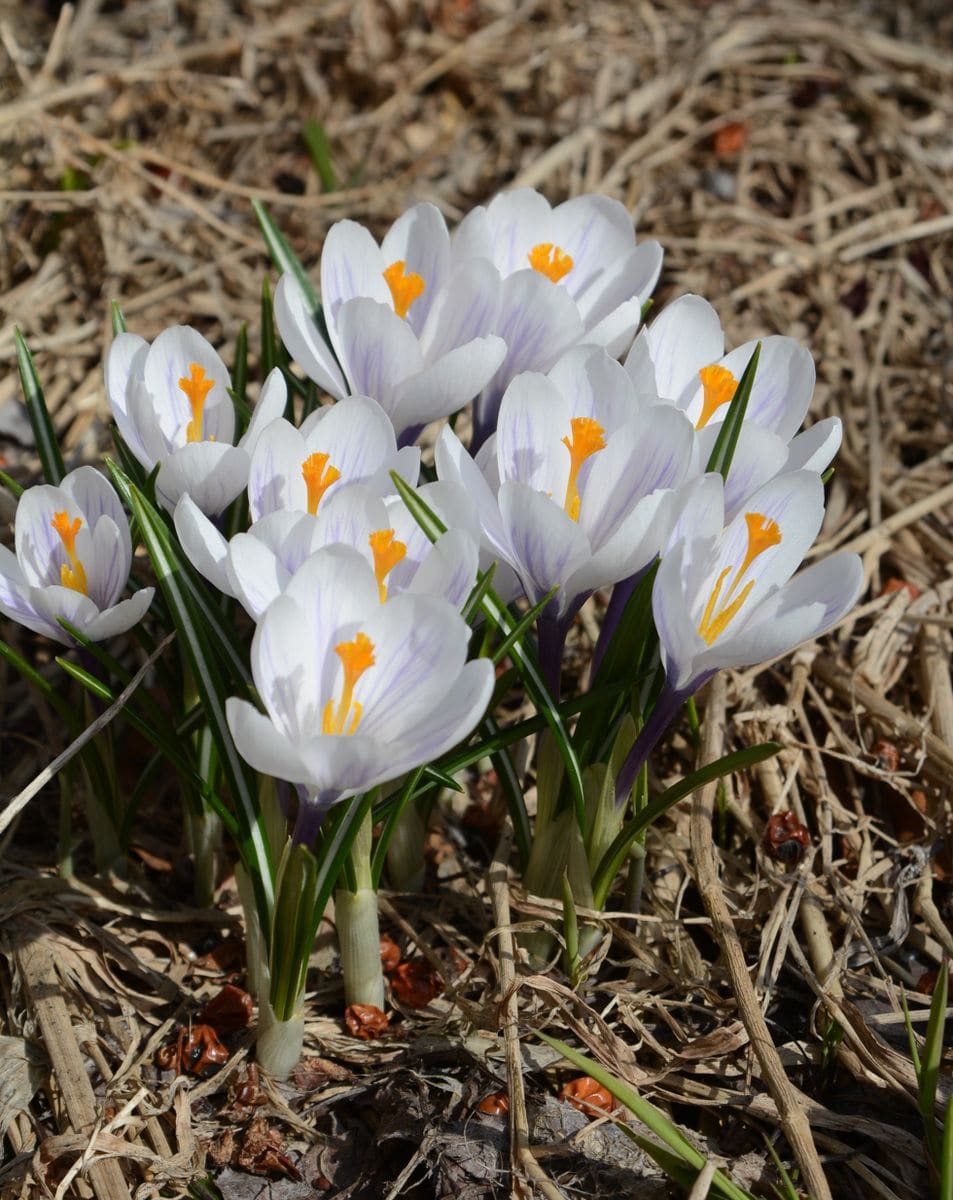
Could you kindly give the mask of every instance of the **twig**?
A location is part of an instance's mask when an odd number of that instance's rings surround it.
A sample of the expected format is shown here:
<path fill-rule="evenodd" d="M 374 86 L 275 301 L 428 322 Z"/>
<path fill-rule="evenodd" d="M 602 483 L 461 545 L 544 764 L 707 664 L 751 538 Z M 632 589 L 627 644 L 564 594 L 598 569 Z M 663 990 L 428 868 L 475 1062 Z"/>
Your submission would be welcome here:
<path fill-rule="evenodd" d="M 501 1021 L 504 1038 L 508 1085 L 511 1144 L 511 1163 L 514 1176 L 514 1194 L 518 1194 L 515 1181 L 522 1175 L 550 1200 L 565 1200 L 564 1195 L 540 1167 L 530 1148 L 518 1029 L 518 992 L 515 967 L 515 944 L 511 926 L 508 880 L 508 863 L 512 846 L 512 828 L 507 822 L 495 852 L 488 876 L 488 883 L 493 909 L 499 952 L 499 983 L 501 995 Z"/>
<path fill-rule="evenodd" d="M 698 888 L 712 921 L 712 931 L 722 951 L 740 1013 L 769 1091 L 777 1107 L 782 1128 L 799 1164 L 805 1186 L 815 1200 L 832 1200 L 832 1194 L 812 1137 L 809 1121 L 786 1074 L 763 1017 L 719 878 L 712 835 L 712 825 L 717 782 L 712 782 L 695 794 L 691 822 L 691 842 Z M 713 761 L 722 753 L 725 712 L 725 683 L 723 673 L 712 681 L 706 714 L 703 742 L 703 761 Z"/>

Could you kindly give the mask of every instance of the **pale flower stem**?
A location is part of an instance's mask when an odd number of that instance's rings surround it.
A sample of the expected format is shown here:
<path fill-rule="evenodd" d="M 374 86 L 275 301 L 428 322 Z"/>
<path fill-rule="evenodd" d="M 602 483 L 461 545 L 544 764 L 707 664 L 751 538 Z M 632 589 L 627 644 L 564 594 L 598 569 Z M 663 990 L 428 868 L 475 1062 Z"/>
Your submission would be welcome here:
<path fill-rule="evenodd" d="M 377 893 L 373 883 L 371 856 L 373 829 L 372 816 L 368 811 L 352 844 L 350 854 L 356 892 L 343 888 L 336 892 L 336 922 L 342 962 L 346 1004 L 365 1004 L 384 1009 L 384 979 L 381 959 Z"/>
<path fill-rule="evenodd" d="M 372 1005 L 383 1010 L 384 1002 L 384 985 L 381 959 L 377 892 L 371 888 L 363 888 L 354 893 L 343 889 L 337 892 L 335 912 L 345 989 L 345 1001 L 347 1005 L 357 1004 Z"/>
<path fill-rule="evenodd" d="M 218 860 L 222 844 L 222 824 L 219 816 L 208 808 L 196 814 L 190 807 L 185 806 L 185 830 L 187 847 L 193 858 L 193 898 L 197 907 L 206 908 L 211 907 L 214 901 Z"/>
<path fill-rule="evenodd" d="M 645 858 L 644 847 L 637 842 L 630 853 L 625 895 L 623 906 L 626 911 L 637 914 L 641 911 L 641 906 L 645 875 Z"/>
<path fill-rule="evenodd" d="M 67 771 L 62 771 L 59 776 L 60 798 L 58 840 L 58 868 L 60 876 L 65 879 L 71 878 L 74 872 L 73 853 L 72 794 L 72 786 L 67 780 Z"/>
<path fill-rule="evenodd" d="M 259 997 L 259 1015 L 256 1048 L 256 1057 L 260 1068 L 275 1080 L 280 1081 L 286 1080 L 302 1057 L 304 1039 L 303 989 L 295 1001 L 293 1014 L 288 1020 L 280 1020 L 275 1016 L 265 990 Z"/>

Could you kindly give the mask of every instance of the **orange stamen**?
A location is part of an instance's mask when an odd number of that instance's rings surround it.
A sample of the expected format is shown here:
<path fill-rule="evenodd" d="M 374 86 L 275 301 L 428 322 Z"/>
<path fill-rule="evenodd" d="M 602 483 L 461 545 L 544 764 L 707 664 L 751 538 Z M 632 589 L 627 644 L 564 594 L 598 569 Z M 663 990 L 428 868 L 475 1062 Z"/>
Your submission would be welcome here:
<path fill-rule="evenodd" d="M 699 374 L 703 387 L 703 403 L 701 413 L 696 423 L 696 429 L 703 429 L 717 410 L 731 401 L 738 386 L 738 382 L 730 371 L 716 363 L 700 369 Z"/>
<path fill-rule="evenodd" d="M 322 452 L 315 452 L 305 459 L 301 468 L 307 491 L 307 512 L 314 516 L 325 493 L 341 476 L 340 471 L 328 462 L 329 456 Z"/>
<path fill-rule="evenodd" d="M 386 576 L 406 555 L 406 544 L 394 538 L 394 530 L 389 528 L 372 532 L 369 537 L 374 560 L 374 567 L 378 585 L 381 604 L 386 601 L 387 593 Z"/>
<path fill-rule="evenodd" d="M 64 511 L 54 514 L 50 524 L 60 537 L 70 563 L 61 564 L 60 569 L 61 585 L 88 596 L 86 572 L 76 554 L 75 541 L 82 524 L 81 518 L 77 517 L 70 523 L 68 512 Z"/>
<path fill-rule="evenodd" d="M 405 318 L 412 304 L 425 292 L 425 280 L 416 272 L 406 272 L 406 261 L 397 260 L 384 270 L 383 276 L 391 291 L 395 310 L 399 317 Z"/>
<path fill-rule="evenodd" d="M 745 556 L 732 581 L 722 601 L 722 607 L 716 612 L 723 584 L 732 571 L 731 565 L 724 568 L 717 579 L 708 600 L 698 631 L 709 646 L 721 635 L 743 606 L 754 585 L 755 580 L 748 581 L 736 597 L 735 592 L 751 564 L 764 552 L 783 541 L 779 525 L 771 518 L 759 513 L 750 512 L 745 514 L 748 536 L 748 543 Z"/>
<path fill-rule="evenodd" d="M 341 642 L 334 648 L 344 667 L 344 677 L 341 699 L 336 707 L 333 698 L 328 701 L 323 711 L 322 733 L 349 736 L 354 733 L 360 721 L 362 710 L 361 704 L 353 700 L 353 689 L 359 679 L 375 662 L 373 642 L 363 633 L 359 632 L 353 642 Z"/>
<path fill-rule="evenodd" d="M 214 380 L 207 378 L 204 370 L 200 365 L 193 363 L 189 366 L 190 376 L 179 379 L 178 386 L 185 394 L 189 402 L 192 418 L 188 424 L 186 432 L 187 441 L 191 443 L 203 440 L 203 411 L 207 396 L 214 386 Z"/>
<path fill-rule="evenodd" d="M 574 263 L 573 259 L 559 247 L 551 243 L 539 243 L 532 248 L 528 255 L 529 263 L 533 269 L 549 278 L 553 283 L 557 283 L 572 270 Z"/>
<path fill-rule="evenodd" d="M 571 418 L 572 437 L 561 438 L 562 443 L 569 450 L 571 462 L 564 503 L 564 509 L 571 519 L 578 521 L 580 509 L 580 497 L 577 484 L 578 473 L 584 461 L 592 455 L 605 448 L 604 429 L 594 418 Z"/>

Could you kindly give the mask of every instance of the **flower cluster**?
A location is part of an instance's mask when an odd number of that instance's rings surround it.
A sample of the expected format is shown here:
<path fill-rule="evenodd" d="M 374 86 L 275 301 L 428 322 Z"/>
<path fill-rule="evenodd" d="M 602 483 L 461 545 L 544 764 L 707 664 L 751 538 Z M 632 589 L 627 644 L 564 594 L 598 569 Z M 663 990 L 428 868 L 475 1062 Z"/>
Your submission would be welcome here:
<path fill-rule="evenodd" d="M 387 856 L 391 882 L 416 877 L 396 864 L 401 844 L 420 862 L 418 802 L 444 771 L 498 749 L 507 736 L 489 719 L 471 741 L 494 695 L 496 661 L 509 656 L 558 742 L 563 771 L 540 767 L 535 835 L 517 795 L 514 822 L 528 888 L 559 896 L 565 880 L 587 907 L 604 903 L 619 861 L 616 843 L 646 756 L 689 698 L 720 668 L 761 663 L 827 631 L 851 609 L 864 585 L 859 557 L 840 553 L 797 572 L 824 522 L 824 477 L 843 435 L 836 415 L 802 429 L 815 385 L 812 356 L 788 336 L 775 336 L 728 351 L 716 311 L 698 295 L 675 299 L 646 327 L 641 321 L 663 261 L 657 242 L 638 241 L 624 206 L 604 196 L 583 196 L 555 206 L 528 189 L 506 193 L 467 214 L 452 233 L 433 204 L 413 205 L 378 242 L 353 220 L 334 224 L 323 243 L 318 304 L 297 262 L 275 291 L 273 363 L 249 414 L 243 357 L 233 379 L 215 348 L 190 326 L 167 328 L 150 344 L 120 326 L 106 360 L 106 389 L 125 470 L 113 475 L 135 512 L 164 594 L 153 620 L 175 625 L 184 648 L 176 690 L 191 696 L 170 721 L 159 704 L 136 719 L 184 779 L 195 859 L 206 845 L 204 804 L 234 823 L 248 876 L 249 955 L 262 988 L 260 1061 L 285 1074 L 297 1058 L 308 946 L 345 852 L 349 862 L 336 910 L 349 1003 L 383 1004 L 375 889 Z M 23 493 L 16 515 L 15 552 L 0 546 L 0 612 L 59 642 L 99 641 L 130 629 L 150 608 L 151 586 L 124 595 L 133 558 L 130 528 L 117 494 L 98 470 L 49 461 L 46 483 Z M 589 674 L 597 683 L 568 731 L 559 706 L 565 636 L 580 607 L 599 589 L 612 589 Z M 273 807 L 255 792 L 247 766 L 277 781 Z M 518 617 L 527 605 L 535 610 L 538 656 Z M 127 679 L 126 668 L 98 649 L 93 656 Z M 635 816 L 625 827 L 623 855 L 639 835 Z M 334 869 L 326 879 L 316 862 L 325 850 Z M 384 812 L 382 831 L 372 858 L 373 828 Z M 463 759 L 437 761 L 464 742 Z M 216 797 L 222 767 L 230 800 Z M 416 440 L 432 427 L 425 459 Z"/>

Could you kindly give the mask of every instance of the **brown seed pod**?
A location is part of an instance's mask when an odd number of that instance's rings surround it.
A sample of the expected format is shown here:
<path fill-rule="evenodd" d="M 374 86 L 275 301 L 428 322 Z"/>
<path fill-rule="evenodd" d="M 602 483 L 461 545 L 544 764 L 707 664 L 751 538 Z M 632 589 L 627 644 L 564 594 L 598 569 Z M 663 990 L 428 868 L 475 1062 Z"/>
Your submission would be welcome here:
<path fill-rule="evenodd" d="M 372 1040 L 378 1038 L 387 1030 L 389 1023 L 389 1017 L 379 1008 L 372 1005 L 352 1004 L 345 1009 L 345 1021 L 352 1035 L 362 1040 Z"/>
<path fill-rule="evenodd" d="M 225 984 L 216 996 L 210 999 L 198 1014 L 197 1019 L 201 1022 L 212 1026 L 220 1035 L 236 1032 L 249 1026 L 253 1016 L 253 1001 L 250 994 L 233 984 Z"/>
<path fill-rule="evenodd" d="M 568 1102 L 581 1112 L 591 1115 L 598 1113 L 611 1113 L 616 1107 L 616 1102 L 607 1089 L 590 1076 L 582 1076 L 568 1082 L 560 1089 L 559 1098 Z"/>
<path fill-rule="evenodd" d="M 767 852 L 774 859 L 786 865 L 793 865 L 800 861 L 806 849 L 811 843 L 810 833 L 792 810 L 784 810 L 770 817 L 765 830 L 764 841 Z"/>
<path fill-rule="evenodd" d="M 400 1002 L 416 1008 L 423 1008 L 442 991 L 442 987 L 438 976 L 428 963 L 421 959 L 412 959 L 400 963 L 391 975 L 391 986 L 395 995 Z"/>
<path fill-rule="evenodd" d="M 509 1100 L 507 1092 L 502 1092 L 493 1093 L 483 1098 L 477 1106 L 477 1111 L 487 1115 L 506 1115 L 509 1111 Z"/>
<path fill-rule="evenodd" d="M 383 933 L 380 937 L 380 951 L 383 971 L 388 974 L 394 971 L 401 962 L 401 953 L 399 948 L 389 935 Z"/>

